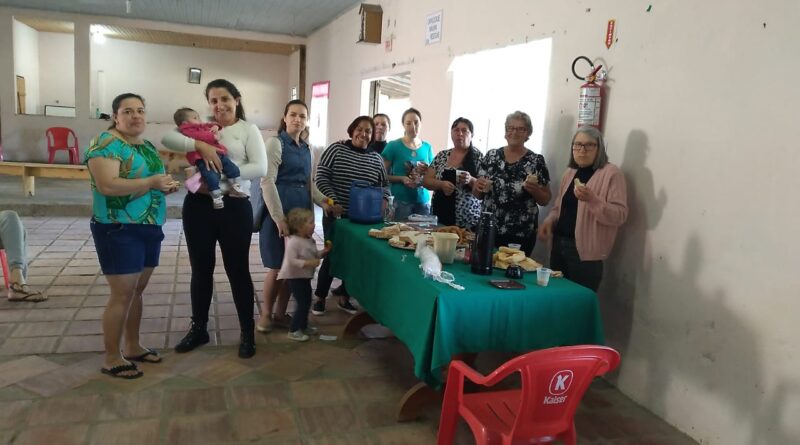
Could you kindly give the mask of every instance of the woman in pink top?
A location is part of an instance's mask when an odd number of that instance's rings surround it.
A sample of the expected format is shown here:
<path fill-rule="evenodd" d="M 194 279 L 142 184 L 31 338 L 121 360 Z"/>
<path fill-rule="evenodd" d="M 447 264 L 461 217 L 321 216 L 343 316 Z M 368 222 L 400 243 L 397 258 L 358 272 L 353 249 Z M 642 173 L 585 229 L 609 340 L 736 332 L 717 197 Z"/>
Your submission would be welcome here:
<path fill-rule="evenodd" d="M 618 229 L 625 221 L 628 213 L 626 185 L 623 173 L 616 165 L 609 164 L 602 133 L 594 127 L 582 126 L 574 134 L 571 145 L 572 153 L 567 171 L 563 175 L 555 204 L 538 229 L 538 236 L 542 239 L 553 238 L 550 261 L 550 268 L 563 271 L 565 278 L 597 291 L 602 277 L 603 263 L 610 253 L 614 243 Z"/>

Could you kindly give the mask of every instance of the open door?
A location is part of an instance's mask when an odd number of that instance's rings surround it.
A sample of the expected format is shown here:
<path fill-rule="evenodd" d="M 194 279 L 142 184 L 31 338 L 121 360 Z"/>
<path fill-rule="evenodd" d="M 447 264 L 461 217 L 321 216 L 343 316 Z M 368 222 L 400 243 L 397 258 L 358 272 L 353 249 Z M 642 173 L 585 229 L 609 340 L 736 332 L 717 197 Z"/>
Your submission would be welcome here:
<path fill-rule="evenodd" d="M 25 78 L 21 76 L 16 76 L 17 106 L 17 114 L 26 114 L 26 105 L 25 107 L 26 97 Z"/>

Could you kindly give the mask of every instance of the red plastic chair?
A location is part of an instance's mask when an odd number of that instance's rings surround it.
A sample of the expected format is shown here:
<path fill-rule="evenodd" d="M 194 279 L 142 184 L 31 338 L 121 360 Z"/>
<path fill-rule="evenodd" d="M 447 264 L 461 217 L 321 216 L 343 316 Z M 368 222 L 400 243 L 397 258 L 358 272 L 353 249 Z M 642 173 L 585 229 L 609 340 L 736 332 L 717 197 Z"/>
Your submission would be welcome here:
<path fill-rule="evenodd" d="M 48 163 L 53 164 L 56 150 L 68 150 L 69 160 L 71 164 L 79 164 L 78 148 L 79 144 L 77 137 L 71 129 L 64 127 L 51 127 L 46 130 L 46 134 L 49 157 Z M 72 139 L 72 144 L 70 144 L 70 135 Z"/>
<path fill-rule="evenodd" d="M 4 250 L 0 249 L 0 263 L 2 263 L 2 269 L 4 280 L 5 288 L 9 290 L 10 273 L 6 255 Z"/>
<path fill-rule="evenodd" d="M 588 345 L 554 348 L 536 351 L 519 356 L 502 365 L 489 375 L 483 376 L 461 361 L 455 360 L 450 363 L 441 416 L 437 445 L 451 444 L 454 438 L 458 416 L 462 416 L 472 430 L 478 445 L 489 444 L 509 445 L 518 441 L 526 443 L 546 443 L 557 439 L 568 445 L 577 444 L 573 417 L 580 401 L 594 377 L 602 375 L 616 368 L 621 360 L 618 352 L 608 347 Z M 463 394 L 464 377 L 476 383 L 489 387 L 493 386 L 515 372 L 521 373 L 521 389 Z"/>

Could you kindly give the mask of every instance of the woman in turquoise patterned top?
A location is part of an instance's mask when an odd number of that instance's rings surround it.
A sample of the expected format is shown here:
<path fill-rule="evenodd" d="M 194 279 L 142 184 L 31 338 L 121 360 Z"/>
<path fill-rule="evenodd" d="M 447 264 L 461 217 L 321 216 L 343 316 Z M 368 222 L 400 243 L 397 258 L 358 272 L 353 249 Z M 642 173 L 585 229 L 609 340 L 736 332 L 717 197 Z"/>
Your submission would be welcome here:
<path fill-rule="evenodd" d="M 139 331 L 142 313 L 142 294 L 159 259 L 161 242 L 164 236 L 161 226 L 166 220 L 165 194 L 176 191 L 179 183 L 167 175 L 155 147 L 148 141 L 141 138 L 145 128 L 145 107 L 143 98 L 137 94 L 127 93 L 116 97 L 112 103 L 113 123 L 109 129 L 92 140 L 86 154 L 86 162 L 90 171 L 93 200 L 93 215 L 90 225 L 98 258 L 111 292 L 103 317 L 105 356 L 102 372 L 111 376 L 129 379 L 137 378 L 143 375 L 132 361 L 155 363 L 162 361 L 157 352 L 141 345 L 139 339 Z"/>
<path fill-rule="evenodd" d="M 400 139 L 389 142 L 381 153 L 391 186 L 391 191 L 394 196 L 395 218 L 398 222 L 404 220 L 411 214 L 419 214 L 426 215 L 430 214 L 430 192 L 422 186 L 422 179 L 434 158 L 432 148 L 429 142 L 422 140 L 419 136 L 421 120 L 421 114 L 416 108 L 410 108 L 402 114 L 402 122 L 404 130 L 404 136 Z"/>

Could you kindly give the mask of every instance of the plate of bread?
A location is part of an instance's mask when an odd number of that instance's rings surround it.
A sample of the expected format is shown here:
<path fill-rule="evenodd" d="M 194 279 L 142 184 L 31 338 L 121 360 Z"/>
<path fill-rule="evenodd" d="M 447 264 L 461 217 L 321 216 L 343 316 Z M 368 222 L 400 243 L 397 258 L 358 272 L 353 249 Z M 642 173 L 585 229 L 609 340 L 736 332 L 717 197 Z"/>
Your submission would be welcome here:
<path fill-rule="evenodd" d="M 459 238 L 457 245 L 462 247 L 468 245 L 475 238 L 475 234 L 467 229 L 461 228 L 457 226 L 445 226 L 432 229 L 431 232 L 450 233 L 458 234 Z"/>
<path fill-rule="evenodd" d="M 404 224 L 396 224 L 388 226 L 381 229 L 369 229 L 368 236 L 380 239 L 390 239 L 393 237 L 399 236 L 399 233 L 414 230 L 411 226 Z"/>
<path fill-rule="evenodd" d="M 505 246 L 501 246 L 497 252 L 493 254 L 493 267 L 504 270 L 513 264 L 519 266 L 526 271 L 535 271 L 538 267 L 542 267 L 542 265 L 531 258 L 527 257 L 524 252 L 518 249 Z"/>
<path fill-rule="evenodd" d="M 388 240 L 389 245 L 396 248 L 408 250 L 415 250 L 418 243 L 423 242 L 430 244 L 432 244 L 432 235 L 413 230 L 411 231 L 404 231 L 393 237 Z"/>

